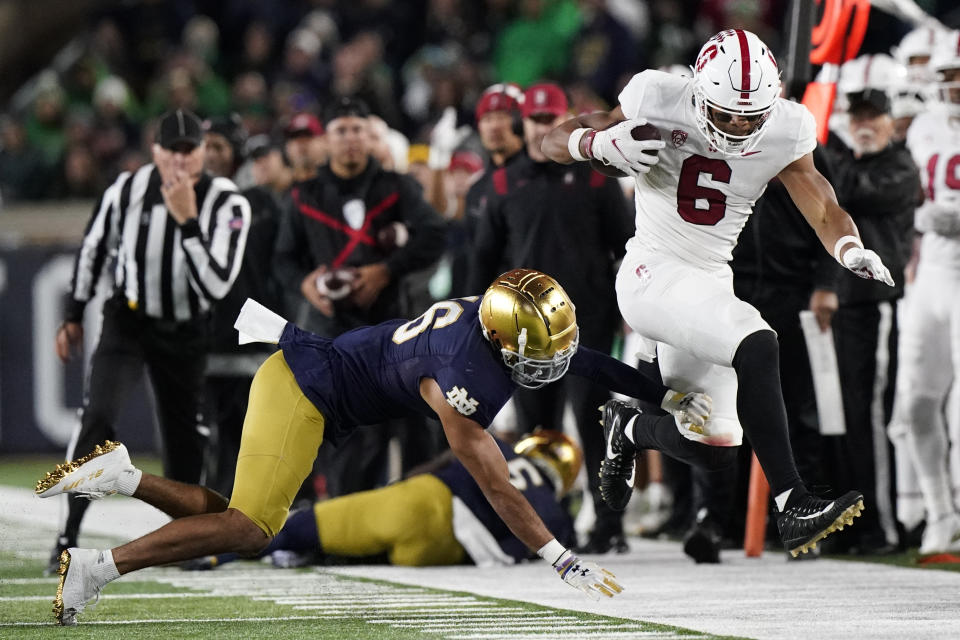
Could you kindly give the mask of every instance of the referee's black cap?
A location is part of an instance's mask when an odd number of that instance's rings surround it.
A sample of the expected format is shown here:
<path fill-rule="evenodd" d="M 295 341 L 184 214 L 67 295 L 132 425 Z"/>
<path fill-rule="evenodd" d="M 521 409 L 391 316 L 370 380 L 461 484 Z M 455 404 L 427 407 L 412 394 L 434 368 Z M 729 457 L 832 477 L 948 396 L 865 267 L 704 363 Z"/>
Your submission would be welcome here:
<path fill-rule="evenodd" d="M 178 109 L 167 113 L 161 119 L 158 130 L 157 141 L 161 147 L 171 150 L 187 145 L 198 146 L 203 142 L 203 130 L 201 120 L 190 111 L 185 109 Z"/>

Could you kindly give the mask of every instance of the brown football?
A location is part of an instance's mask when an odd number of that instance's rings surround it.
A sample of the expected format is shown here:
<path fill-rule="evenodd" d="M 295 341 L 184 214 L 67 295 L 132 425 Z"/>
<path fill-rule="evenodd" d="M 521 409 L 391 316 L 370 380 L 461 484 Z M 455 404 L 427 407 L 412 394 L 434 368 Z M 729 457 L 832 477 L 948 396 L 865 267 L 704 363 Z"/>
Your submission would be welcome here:
<path fill-rule="evenodd" d="M 658 129 L 652 125 L 648 123 L 632 128 L 631 135 L 634 140 L 658 140 L 662 139 Z M 595 159 L 591 158 L 590 163 L 591 167 L 596 171 L 604 175 L 617 178 L 622 177 L 626 177 L 626 174 L 612 166 L 606 165 Z M 643 152 L 653 155 L 657 154 L 658 150 L 647 150 Z M 616 122 L 604 128 L 609 128 L 620 123 Z"/>

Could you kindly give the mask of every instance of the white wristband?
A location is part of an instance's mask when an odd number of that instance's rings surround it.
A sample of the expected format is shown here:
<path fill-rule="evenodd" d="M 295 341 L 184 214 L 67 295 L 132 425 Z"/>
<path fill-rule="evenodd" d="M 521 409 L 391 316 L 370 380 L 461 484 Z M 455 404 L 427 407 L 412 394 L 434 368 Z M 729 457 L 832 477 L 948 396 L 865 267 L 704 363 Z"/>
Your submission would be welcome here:
<path fill-rule="evenodd" d="M 550 563 L 551 565 L 555 565 L 556 563 L 567 549 L 554 538 L 547 543 L 537 551 L 538 556 Z"/>
<path fill-rule="evenodd" d="M 568 138 L 568 151 L 573 159 L 577 161 L 585 161 L 589 159 L 581 153 L 579 146 L 583 137 L 591 128 L 578 128 L 572 132 Z"/>
<path fill-rule="evenodd" d="M 847 235 L 838 239 L 834 248 L 834 257 L 839 263 L 843 264 L 840 252 L 841 249 L 848 244 L 852 244 L 858 248 L 863 249 L 863 245 L 859 238 L 851 235 Z"/>

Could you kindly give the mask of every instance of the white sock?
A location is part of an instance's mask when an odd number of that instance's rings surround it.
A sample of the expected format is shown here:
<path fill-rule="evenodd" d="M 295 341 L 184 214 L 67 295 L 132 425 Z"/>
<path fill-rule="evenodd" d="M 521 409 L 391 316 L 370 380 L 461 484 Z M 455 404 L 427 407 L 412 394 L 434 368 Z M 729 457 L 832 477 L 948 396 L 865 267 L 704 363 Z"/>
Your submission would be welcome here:
<path fill-rule="evenodd" d="M 112 550 L 101 550 L 92 570 L 94 574 L 103 585 L 120 577 L 119 573 L 113 558 Z"/>
<path fill-rule="evenodd" d="M 121 495 L 132 496 L 136 490 L 142 478 L 142 470 L 132 466 L 122 471 L 117 481 L 117 490 Z"/>
<path fill-rule="evenodd" d="M 640 414 L 636 414 L 632 417 L 631 417 L 624 429 L 624 432 L 628 440 L 635 445 L 636 444 L 635 440 L 633 427 L 636 420 L 639 415 Z"/>
<path fill-rule="evenodd" d="M 792 491 L 792 488 L 778 494 L 775 498 L 775 502 L 780 512 L 784 510 L 787 501 Z"/>
<path fill-rule="evenodd" d="M 946 474 L 941 473 L 931 476 L 918 475 L 918 483 L 921 489 L 927 513 L 928 523 L 937 521 L 953 513 L 954 507 L 952 500 L 952 493 L 949 480 Z"/>

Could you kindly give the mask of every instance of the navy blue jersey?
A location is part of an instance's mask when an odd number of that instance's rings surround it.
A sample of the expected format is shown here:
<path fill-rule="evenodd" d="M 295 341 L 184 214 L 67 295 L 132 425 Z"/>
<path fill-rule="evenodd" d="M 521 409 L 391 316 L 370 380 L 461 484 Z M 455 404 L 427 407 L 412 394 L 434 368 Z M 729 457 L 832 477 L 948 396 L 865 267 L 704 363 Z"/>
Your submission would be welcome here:
<path fill-rule="evenodd" d="M 511 482 L 525 497 L 560 543 L 569 546 L 575 543 L 572 518 L 557 500 L 552 482 L 530 459 L 515 453 L 511 447 L 500 440 L 496 440 L 509 468 Z M 519 562 L 532 556 L 532 552 L 514 535 L 493 509 L 463 464 L 455 460 L 433 473 L 448 486 L 452 493 L 464 503 L 493 537 L 505 553 Z"/>
<path fill-rule="evenodd" d="M 482 335 L 478 314 L 479 298 L 460 298 L 436 303 L 415 320 L 394 320 L 353 330 L 331 340 L 301 330 L 291 323 L 286 325 L 279 343 L 286 360 L 303 392 L 326 418 L 325 440 L 335 441 L 356 425 L 373 424 L 410 414 L 435 415 L 420 395 L 419 384 L 422 377 L 435 379 L 451 405 L 464 415 L 487 427 L 513 393 L 515 386 L 501 358 Z"/>
<path fill-rule="evenodd" d="M 435 379 L 449 402 L 463 415 L 487 428 L 516 388 L 503 359 L 483 336 L 479 320 L 479 297 L 469 297 L 437 302 L 415 320 L 393 320 L 347 332 L 334 339 L 323 338 L 287 323 L 278 342 L 301 390 L 325 417 L 324 439 L 335 443 L 356 425 L 375 424 L 412 414 L 436 415 L 420 395 L 419 384 L 422 377 Z M 668 390 L 664 385 L 608 355 L 580 346 L 571 359 L 569 373 L 586 378 L 613 391 L 659 404 Z"/>

